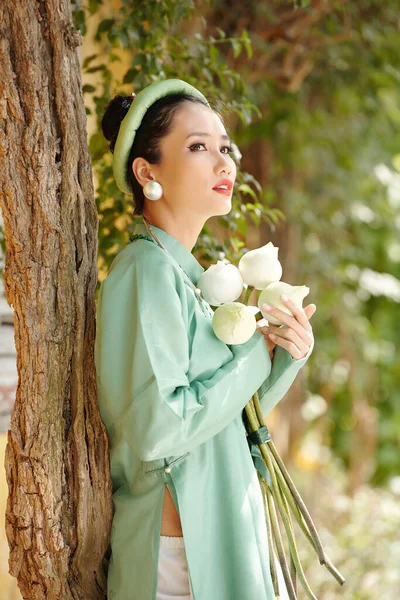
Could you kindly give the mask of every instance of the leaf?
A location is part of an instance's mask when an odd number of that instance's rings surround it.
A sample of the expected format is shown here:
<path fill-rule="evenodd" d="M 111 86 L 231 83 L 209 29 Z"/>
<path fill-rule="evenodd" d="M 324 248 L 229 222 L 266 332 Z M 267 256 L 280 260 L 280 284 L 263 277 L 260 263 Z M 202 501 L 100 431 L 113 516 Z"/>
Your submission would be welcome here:
<path fill-rule="evenodd" d="M 92 73 L 97 72 L 101 70 L 105 69 L 105 65 L 103 64 L 93 67 L 90 68 L 86 70 L 86 73 Z"/>
<path fill-rule="evenodd" d="M 100 33 L 108 31 L 111 28 L 115 21 L 114 19 L 105 19 L 100 22 L 100 23 L 97 30 L 97 33 Z"/>
<path fill-rule="evenodd" d="M 238 191 L 242 193 L 251 195 L 256 201 L 257 199 L 257 198 L 256 194 L 252 188 L 248 185 L 244 183 L 240 185 L 239 184 Z M 253 205 L 249 204 L 245 204 L 248 209 L 254 209 Z"/>
<path fill-rule="evenodd" d="M 252 58 L 253 54 L 253 50 L 252 47 L 250 39 L 249 41 L 245 40 L 244 43 L 247 55 L 248 58 Z"/>
<path fill-rule="evenodd" d="M 83 94 L 87 93 L 91 93 L 95 91 L 97 89 L 94 86 L 89 84 L 85 84 L 82 88 L 82 92 Z"/>
<path fill-rule="evenodd" d="M 253 57 L 253 52 L 251 40 L 246 29 L 243 29 L 241 38 L 242 37 L 243 38 L 242 43 L 244 44 L 248 59 L 249 58 Z"/>
<path fill-rule="evenodd" d="M 98 57 L 98 54 L 94 54 L 86 57 L 83 62 L 82 67 L 83 70 L 86 69 L 93 60 Z"/>
<path fill-rule="evenodd" d="M 218 51 L 216 47 L 212 45 L 211 45 L 209 50 L 210 56 L 210 66 L 214 66 L 217 64 L 218 58 Z"/>
<path fill-rule="evenodd" d="M 234 58 L 236 58 L 240 55 L 242 48 L 241 44 L 238 40 L 233 38 L 232 40 L 231 38 L 231 43 L 233 48 L 234 54 Z"/>
<path fill-rule="evenodd" d="M 134 66 L 133 68 L 128 69 L 123 78 L 123 82 L 124 84 L 128 83 L 132 83 L 137 74 L 137 70 Z"/>
<path fill-rule="evenodd" d="M 121 61 L 121 57 L 120 57 L 117 55 L 113 53 L 110 53 L 109 56 L 110 62 L 112 62 Z"/>

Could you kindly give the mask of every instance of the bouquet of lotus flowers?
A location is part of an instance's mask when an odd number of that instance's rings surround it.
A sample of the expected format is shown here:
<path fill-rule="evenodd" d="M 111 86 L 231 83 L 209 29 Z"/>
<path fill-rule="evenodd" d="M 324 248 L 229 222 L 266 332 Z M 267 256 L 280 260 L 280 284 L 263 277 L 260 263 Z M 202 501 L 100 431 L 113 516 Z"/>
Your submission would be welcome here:
<path fill-rule="evenodd" d="M 264 246 L 248 252 L 241 257 L 237 267 L 227 261 L 220 260 L 215 264 L 210 266 L 200 277 L 197 282 L 204 298 L 210 305 L 217 307 L 213 315 L 212 326 L 216 336 L 226 344 L 243 344 L 255 333 L 257 325 L 256 315 L 259 313 L 271 323 L 285 327 L 278 319 L 261 310 L 267 301 L 271 306 L 279 308 L 288 314 L 293 315 L 289 308 L 281 302 L 280 297 L 282 293 L 286 294 L 298 307 L 302 307 L 302 301 L 309 292 L 308 286 L 293 286 L 281 281 L 282 268 L 278 258 L 278 248 L 270 242 Z M 263 499 L 270 557 L 270 568 L 276 599 L 280 596 L 276 567 L 273 557 L 273 544 L 274 544 L 290 600 L 297 600 L 297 584 L 299 580 L 309 599 L 317 600 L 308 583 L 301 564 L 294 535 L 291 512 L 317 554 L 321 565 L 322 563 L 342 586 L 345 580 L 329 559 L 324 550 L 314 524 L 304 503 L 277 451 L 264 420 L 257 391 L 245 407 L 247 437 L 260 448 L 261 455 L 267 469 L 268 477 L 264 478 L 258 470 L 258 476 Z M 278 518 L 279 513 L 287 536 L 291 562 L 288 566 Z M 261 290 L 256 307 L 247 304 L 254 289 Z"/>

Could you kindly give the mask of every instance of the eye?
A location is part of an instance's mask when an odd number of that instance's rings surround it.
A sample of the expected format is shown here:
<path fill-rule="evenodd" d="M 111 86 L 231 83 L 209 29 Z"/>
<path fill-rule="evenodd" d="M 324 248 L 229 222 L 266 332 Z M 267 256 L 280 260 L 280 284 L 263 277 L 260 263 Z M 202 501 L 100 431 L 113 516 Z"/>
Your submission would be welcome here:
<path fill-rule="evenodd" d="M 203 143 L 196 143 L 192 145 L 189 148 L 192 152 L 197 150 L 192 150 L 196 147 L 201 146 L 205 147 L 205 144 Z M 233 152 L 232 148 L 230 146 L 225 145 L 221 147 L 227 149 L 227 151 L 223 153 L 225 154 L 228 154 Z"/>
<path fill-rule="evenodd" d="M 202 146 L 205 147 L 205 144 L 203 143 L 196 143 L 192 145 L 188 148 L 192 151 L 194 151 L 193 149 L 198 146 Z"/>

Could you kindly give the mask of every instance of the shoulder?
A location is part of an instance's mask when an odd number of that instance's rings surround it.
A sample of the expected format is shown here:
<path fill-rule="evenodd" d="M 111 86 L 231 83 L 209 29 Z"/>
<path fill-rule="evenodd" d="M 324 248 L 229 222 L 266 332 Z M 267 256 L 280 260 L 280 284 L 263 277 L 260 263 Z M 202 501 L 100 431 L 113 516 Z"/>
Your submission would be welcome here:
<path fill-rule="evenodd" d="M 108 274 L 104 282 L 108 279 L 110 284 L 112 279 L 119 279 L 123 273 L 124 277 L 133 278 L 138 278 L 141 280 L 151 280 L 157 282 L 164 282 L 168 281 L 176 286 L 181 282 L 181 273 L 178 265 L 172 256 L 167 253 L 163 248 L 147 240 L 139 239 L 127 245 L 115 258 L 111 264 Z"/>

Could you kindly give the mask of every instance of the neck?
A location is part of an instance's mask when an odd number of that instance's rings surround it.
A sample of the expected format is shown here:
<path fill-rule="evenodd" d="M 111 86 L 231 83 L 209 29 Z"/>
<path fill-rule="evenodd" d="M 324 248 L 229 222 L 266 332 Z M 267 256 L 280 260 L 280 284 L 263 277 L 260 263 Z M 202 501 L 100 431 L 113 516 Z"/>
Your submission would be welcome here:
<path fill-rule="evenodd" d="M 148 226 L 153 225 L 162 229 L 174 237 L 191 252 L 195 244 L 204 224 L 197 223 L 189 226 L 187 218 L 183 219 L 168 217 L 143 214 L 142 217 L 144 221 L 146 221 Z"/>

